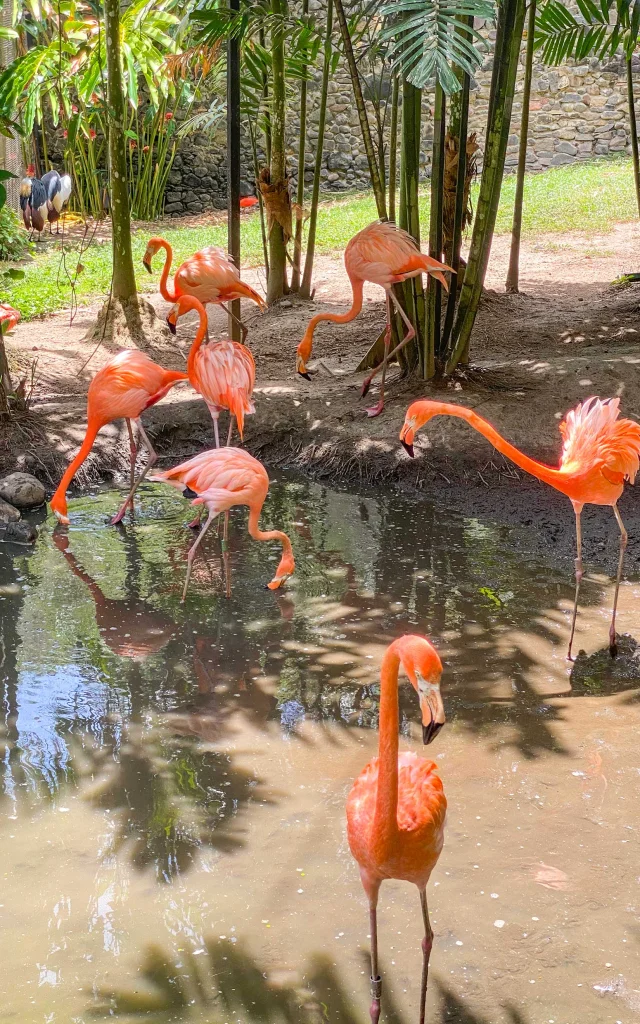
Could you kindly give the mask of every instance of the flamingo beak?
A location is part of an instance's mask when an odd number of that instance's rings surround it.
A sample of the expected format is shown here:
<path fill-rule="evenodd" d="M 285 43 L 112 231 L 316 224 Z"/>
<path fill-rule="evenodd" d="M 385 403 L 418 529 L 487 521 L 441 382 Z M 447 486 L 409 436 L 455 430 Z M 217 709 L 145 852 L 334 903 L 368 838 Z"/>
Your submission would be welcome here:
<path fill-rule="evenodd" d="M 175 336 L 177 332 L 176 329 L 176 324 L 167 317 L 167 318 L 166 322 L 168 326 L 171 333 Z"/>
<path fill-rule="evenodd" d="M 190 487 L 186 486 L 182 492 L 184 497 L 192 500 L 197 498 L 198 496 L 197 492 L 193 491 Z"/>
<path fill-rule="evenodd" d="M 300 376 L 309 381 L 312 379 L 308 372 L 299 370 L 298 372 Z"/>
<path fill-rule="evenodd" d="M 412 458 L 414 458 L 414 449 L 413 444 L 408 443 L 401 439 L 401 443 L 408 455 Z M 424 741 L 427 742 L 429 741 Z"/>
<path fill-rule="evenodd" d="M 152 270 L 150 258 L 146 257 L 142 260 L 143 265 L 147 271 L 151 274 Z"/>
<path fill-rule="evenodd" d="M 427 726 L 423 725 L 422 727 L 423 739 L 423 744 L 426 745 L 430 744 L 435 738 L 441 730 L 443 723 L 439 723 L 432 720 Z"/>

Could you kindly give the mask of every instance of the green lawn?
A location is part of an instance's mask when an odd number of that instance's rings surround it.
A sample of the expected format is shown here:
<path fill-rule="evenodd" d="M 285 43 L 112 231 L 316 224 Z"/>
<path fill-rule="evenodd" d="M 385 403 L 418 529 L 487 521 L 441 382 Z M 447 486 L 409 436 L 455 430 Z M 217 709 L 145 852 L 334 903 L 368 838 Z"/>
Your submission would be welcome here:
<path fill-rule="evenodd" d="M 554 169 L 542 174 L 527 176 L 525 186 L 523 237 L 571 231 L 606 232 L 617 222 L 633 220 L 637 217 L 630 158 L 601 159 Z M 35 258 L 26 268 L 25 279 L 7 284 L 0 298 L 18 308 L 26 320 L 70 305 L 70 291 L 61 268 L 61 250 L 54 249 Z M 372 194 L 359 194 L 330 200 L 322 205 L 318 221 L 317 252 L 341 252 L 352 235 L 377 217 Z M 93 244 L 82 258 L 83 270 L 77 284 L 78 300 L 83 301 L 108 292 L 111 272 L 111 243 Z M 201 228 L 166 228 L 163 233 L 174 249 L 174 266 L 206 244 L 226 246 L 226 229 L 224 225 Z M 242 257 L 244 265 L 254 266 L 262 264 L 262 247 L 258 214 L 253 214 L 242 221 Z M 149 277 L 140 263 L 150 232 L 138 231 L 134 237 L 134 253 L 140 290 L 151 291 L 156 287 L 162 263 L 161 253 L 156 257 L 158 272 Z M 510 230 L 516 179 L 511 175 L 504 182 L 497 222 L 497 233 L 506 233 Z M 421 221 L 426 230 L 429 219 L 429 189 L 425 186 L 421 198 Z M 73 268 L 77 259 L 72 251 L 66 257 L 68 267 Z M 475 202 L 478 188 L 477 183 L 473 189 Z"/>

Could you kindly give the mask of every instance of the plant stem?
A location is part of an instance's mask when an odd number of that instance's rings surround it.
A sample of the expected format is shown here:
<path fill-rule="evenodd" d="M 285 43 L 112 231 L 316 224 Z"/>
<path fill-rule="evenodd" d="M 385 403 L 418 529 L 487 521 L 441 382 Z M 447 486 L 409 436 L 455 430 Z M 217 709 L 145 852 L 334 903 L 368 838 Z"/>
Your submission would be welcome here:
<path fill-rule="evenodd" d="M 514 210 L 509 266 L 506 281 L 506 292 L 511 293 L 519 293 L 519 263 L 523 205 L 524 182 L 525 178 L 529 123 L 529 112 L 532 78 L 536 9 L 536 0 L 530 0 L 523 91 L 520 136 Z M 636 172 L 636 192 L 640 210 L 640 197 L 638 176 Z M 637 134 L 634 169 L 637 167 Z M 633 95 L 631 91 L 631 105 L 633 102 Z"/>
<path fill-rule="evenodd" d="M 272 76 L 273 80 L 271 111 L 271 128 L 272 134 L 271 147 L 270 184 L 272 188 L 286 185 L 285 121 L 286 97 L 284 40 L 285 31 L 283 22 L 287 12 L 286 0 L 271 0 L 271 9 L 274 20 L 271 37 Z M 271 228 L 269 234 L 269 276 L 267 284 L 267 302 L 270 304 L 281 298 L 286 290 L 286 243 L 282 226 L 275 216 L 271 218 Z"/>
<path fill-rule="evenodd" d="M 304 76 L 300 85 L 300 120 L 298 158 L 297 192 L 296 201 L 298 207 L 296 214 L 291 291 L 298 292 L 300 287 L 303 219 L 305 166 L 307 107 L 307 66 L 306 63 L 303 70 Z M 302 20 L 306 22 L 308 14 L 308 0 L 302 0 Z"/>
<path fill-rule="evenodd" d="M 438 80 L 436 84 L 434 107 L 434 130 L 432 156 L 429 255 L 441 262 L 442 257 L 443 239 L 443 227 L 442 223 L 443 209 L 445 116 L 446 105 L 444 92 Z M 423 374 L 427 380 L 435 371 L 435 358 L 441 358 L 441 308 L 442 284 L 429 275 L 427 287 L 427 328 L 425 336 L 426 344 L 423 357 Z"/>
<path fill-rule="evenodd" d="M 109 156 L 111 200 L 113 259 L 113 277 L 112 292 L 114 297 L 124 300 L 136 297 L 136 287 L 132 253 L 124 127 L 125 115 L 125 102 L 120 52 L 120 9 L 119 0 L 104 0 L 104 9 L 107 67 L 107 96 L 109 111 Z"/>
<path fill-rule="evenodd" d="M 633 163 L 634 180 L 636 197 L 639 213 L 640 215 L 640 163 L 638 141 L 638 135 L 633 87 L 632 64 L 632 57 L 626 58 L 626 74 L 630 129 Z"/>
<path fill-rule="evenodd" d="M 374 193 L 379 219 L 386 221 L 387 217 L 386 200 L 381 181 L 370 129 L 363 93 L 342 0 L 334 0 L 335 12 L 339 24 L 343 47 L 349 71 L 368 163 L 372 186 Z"/>
<path fill-rule="evenodd" d="M 456 104 L 456 117 L 451 105 L 450 110 L 449 131 L 453 138 L 457 136 L 458 156 L 454 218 L 450 264 L 455 272 L 451 277 L 441 344 L 442 352 L 447 352 L 454 319 L 457 295 L 462 237 L 462 230 L 465 211 L 465 198 L 467 171 L 467 140 L 469 105 L 470 76 L 463 72 L 461 93 L 453 94 L 460 99 Z M 461 31 L 468 35 L 468 31 L 473 25 L 473 15 L 461 18 Z"/>
<path fill-rule="evenodd" d="M 396 218 L 396 193 L 397 171 L 398 127 L 399 83 L 399 76 L 395 75 L 393 81 L 392 92 L 389 149 L 389 171 L 388 204 L 389 221 L 395 223 Z"/>
<path fill-rule="evenodd" d="M 503 174 L 525 11 L 525 0 L 504 0 L 498 9 L 497 30 L 494 58 L 494 70 L 489 107 L 483 170 L 468 263 L 453 332 L 453 349 L 446 365 L 446 372 L 451 373 L 458 363 L 467 357 L 469 340 L 474 324 L 483 287 L 495 224 Z"/>
<path fill-rule="evenodd" d="M 227 198 L 228 252 L 238 271 L 240 270 L 241 244 L 240 213 L 240 173 L 241 157 L 240 134 L 240 42 L 237 36 L 230 35 L 227 44 Z M 228 334 L 232 340 L 239 341 L 242 336 L 239 322 L 241 315 L 241 304 L 238 298 L 229 303 Z M 239 0 L 229 0 L 229 9 L 234 12 L 239 12 L 240 6 Z"/>
<path fill-rule="evenodd" d="M 319 116 L 313 181 L 305 263 L 300 293 L 305 298 L 310 298 L 315 246 L 318 210 L 321 174 L 322 169 L 328 95 L 328 87 L 331 63 L 332 49 L 333 14 L 333 0 L 327 0 L 326 27 L 324 45 L 324 55 L 321 90 Z"/>

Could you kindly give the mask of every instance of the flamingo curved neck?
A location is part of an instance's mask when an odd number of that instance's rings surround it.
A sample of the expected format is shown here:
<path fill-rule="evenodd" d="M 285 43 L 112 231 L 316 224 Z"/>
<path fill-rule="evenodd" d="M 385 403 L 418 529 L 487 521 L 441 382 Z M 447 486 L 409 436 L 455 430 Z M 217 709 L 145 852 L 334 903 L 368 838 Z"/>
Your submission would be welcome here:
<path fill-rule="evenodd" d="M 207 328 L 207 315 L 204 307 L 200 305 L 198 311 L 200 319 L 198 329 L 190 349 L 187 364 L 187 372 L 190 380 L 193 382 L 196 366 L 196 356 L 206 336 Z"/>
<path fill-rule="evenodd" d="M 400 662 L 398 655 L 394 650 L 389 649 L 385 654 L 381 668 L 381 686 L 379 716 L 379 753 L 378 776 L 374 822 L 374 829 L 377 834 L 392 839 L 398 831 L 397 820 L 398 790 L 398 734 L 399 728 L 398 677 Z"/>
<path fill-rule="evenodd" d="M 330 313 L 320 313 L 313 317 L 306 330 L 304 338 L 299 347 L 299 352 L 304 359 L 308 359 L 311 354 L 313 342 L 313 335 L 316 327 L 320 322 L 327 321 L 338 323 L 346 323 L 355 319 L 362 309 L 363 301 L 363 290 L 364 282 L 357 278 L 351 278 L 352 296 L 352 307 L 344 314 Z"/>
<path fill-rule="evenodd" d="M 567 474 L 529 457 L 501 436 L 489 422 L 485 420 L 472 410 L 465 407 L 447 403 L 434 403 L 439 407 L 434 415 L 448 415 L 463 419 L 490 442 L 494 448 L 524 471 L 550 485 L 564 493 L 568 482 Z"/>
<path fill-rule="evenodd" d="M 278 540 L 282 545 L 283 553 L 283 557 L 292 555 L 292 547 L 289 537 L 283 532 L 278 530 L 262 531 L 259 527 L 259 519 L 263 503 L 258 507 L 254 507 L 250 508 L 248 524 L 248 532 L 253 539 L 260 541 Z"/>
<path fill-rule="evenodd" d="M 166 253 L 166 257 L 159 284 L 159 289 L 163 297 L 166 301 L 173 302 L 177 301 L 178 296 L 175 290 L 175 282 L 173 294 L 170 292 L 168 286 L 168 277 L 172 262 L 173 253 L 171 245 L 166 240 L 161 240 L 160 247 L 164 248 Z"/>
<path fill-rule="evenodd" d="M 88 423 L 86 434 L 78 453 L 67 468 L 50 502 L 52 509 L 66 515 L 67 508 L 66 497 L 66 491 L 77 471 L 87 458 L 92 448 L 99 430 L 105 423 L 91 419 Z"/>

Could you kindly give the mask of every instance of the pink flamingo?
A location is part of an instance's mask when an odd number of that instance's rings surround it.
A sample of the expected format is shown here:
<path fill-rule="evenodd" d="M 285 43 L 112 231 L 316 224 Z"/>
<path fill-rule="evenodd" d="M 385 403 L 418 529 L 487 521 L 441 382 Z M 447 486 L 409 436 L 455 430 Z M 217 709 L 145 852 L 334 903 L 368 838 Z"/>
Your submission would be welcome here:
<path fill-rule="evenodd" d="M 430 744 L 445 723 L 445 714 L 440 691 L 442 665 L 438 654 L 425 637 L 407 634 L 393 642 L 386 651 L 381 666 L 379 737 L 379 756 L 370 761 L 355 781 L 347 800 L 347 830 L 350 849 L 360 868 L 361 879 L 370 907 L 372 1004 L 370 1010 L 372 1024 L 377 1024 L 380 1014 L 381 980 L 378 972 L 377 905 L 380 885 L 386 878 L 410 881 L 418 887 L 425 931 L 420 1006 L 420 1024 L 424 1022 L 429 962 L 433 939 L 427 906 L 426 885 L 443 847 L 446 801 L 436 763 L 419 758 L 414 752 L 398 752 L 399 713 L 398 708 L 398 675 L 401 666 L 418 693 L 422 716 L 423 743 Z"/>
<path fill-rule="evenodd" d="M 294 572 L 295 564 L 290 540 L 286 534 L 279 530 L 261 531 L 258 524 L 261 511 L 268 493 L 269 481 L 267 473 L 262 464 L 242 448 L 223 447 L 203 452 L 190 460 L 164 472 L 158 472 L 149 477 L 150 480 L 167 483 L 189 496 L 197 494 L 191 505 L 204 505 L 208 512 L 208 519 L 189 551 L 187 561 L 188 565 L 182 600 L 185 601 L 193 561 L 197 549 L 213 521 L 220 513 L 238 505 L 247 505 L 249 509 L 248 533 L 258 541 L 279 540 L 282 546 L 282 556 L 274 577 L 267 587 L 276 590 Z"/>
<path fill-rule="evenodd" d="M 364 281 L 368 281 L 379 285 L 385 290 L 387 313 L 383 361 L 366 379 L 362 388 L 362 397 L 366 395 L 373 379 L 381 370 L 382 374 L 380 399 L 375 407 L 367 409 L 368 416 L 380 415 L 384 407 L 384 386 L 388 362 L 415 336 L 415 330 L 392 291 L 393 285 L 424 273 L 431 274 L 448 290 L 447 282 L 443 272 L 453 269 L 422 253 L 415 241 L 408 233 L 387 222 L 374 222 L 356 234 L 348 243 L 344 257 L 345 267 L 350 280 L 353 296 L 351 309 L 344 314 L 322 313 L 312 318 L 297 349 L 297 372 L 310 380 L 305 363 L 311 356 L 314 330 L 318 323 L 325 321 L 344 323 L 354 320 L 362 309 Z M 407 333 L 399 344 L 390 352 L 391 328 L 391 302 L 407 326 Z"/>
<path fill-rule="evenodd" d="M 248 331 L 246 325 L 233 316 L 225 304 L 235 299 L 248 298 L 257 304 L 261 309 L 266 309 L 266 302 L 254 289 L 240 280 L 238 269 L 222 249 L 212 246 L 208 246 L 191 256 L 179 266 L 173 277 L 173 292 L 168 287 L 168 276 L 173 258 L 172 248 L 167 241 L 159 237 L 154 237 L 149 240 L 142 262 L 148 272 L 152 273 L 151 260 L 161 247 L 166 251 L 166 257 L 159 285 L 160 291 L 166 301 L 174 303 L 183 295 L 193 295 L 204 304 L 211 303 L 220 305 L 240 325 L 245 341 Z"/>

